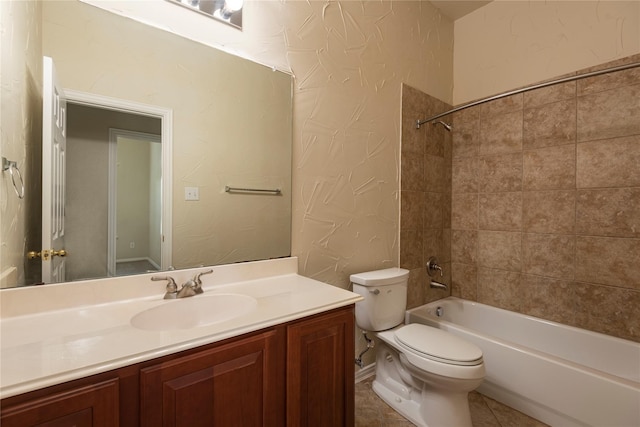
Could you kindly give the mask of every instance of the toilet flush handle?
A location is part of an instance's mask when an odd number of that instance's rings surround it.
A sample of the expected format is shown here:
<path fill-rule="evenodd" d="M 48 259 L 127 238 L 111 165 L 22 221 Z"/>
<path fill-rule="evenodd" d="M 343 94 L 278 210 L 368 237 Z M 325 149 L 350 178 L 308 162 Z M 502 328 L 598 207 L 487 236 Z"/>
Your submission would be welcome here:
<path fill-rule="evenodd" d="M 375 290 L 370 290 L 369 292 L 375 295 L 376 295 L 380 294 L 380 290 L 378 289 L 373 289 Z"/>

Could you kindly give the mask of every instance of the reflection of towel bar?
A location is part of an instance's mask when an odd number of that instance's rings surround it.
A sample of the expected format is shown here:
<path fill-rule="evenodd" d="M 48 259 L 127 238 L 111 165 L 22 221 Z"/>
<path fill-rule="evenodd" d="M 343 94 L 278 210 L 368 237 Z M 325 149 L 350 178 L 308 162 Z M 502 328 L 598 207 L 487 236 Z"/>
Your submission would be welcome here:
<path fill-rule="evenodd" d="M 9 171 L 11 178 L 12 184 L 14 188 L 16 194 L 19 199 L 23 199 L 25 190 L 24 184 L 24 180 L 20 171 L 17 166 L 17 163 L 6 158 L 2 156 L 2 171 Z M 16 174 L 19 179 L 20 185 L 16 184 Z"/>
<path fill-rule="evenodd" d="M 278 195 L 281 194 L 281 189 L 261 189 L 241 188 L 225 186 L 225 192 L 245 192 L 266 193 L 270 193 Z"/>

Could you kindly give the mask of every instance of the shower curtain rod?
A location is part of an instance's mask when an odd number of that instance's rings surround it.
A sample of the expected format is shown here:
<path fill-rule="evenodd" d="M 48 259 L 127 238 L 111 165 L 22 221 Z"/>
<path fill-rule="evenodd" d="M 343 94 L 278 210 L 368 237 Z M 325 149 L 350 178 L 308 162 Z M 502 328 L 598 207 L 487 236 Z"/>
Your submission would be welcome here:
<path fill-rule="evenodd" d="M 431 122 L 448 115 L 483 103 L 503 98 L 532 90 L 546 87 L 561 83 L 578 80 L 603 74 L 625 70 L 633 68 L 640 67 L 640 62 L 628 64 L 582 74 L 558 79 L 537 84 L 499 94 L 468 103 L 454 108 L 442 113 L 435 115 L 424 120 L 416 120 L 416 129 L 420 129 L 421 125 Z"/>

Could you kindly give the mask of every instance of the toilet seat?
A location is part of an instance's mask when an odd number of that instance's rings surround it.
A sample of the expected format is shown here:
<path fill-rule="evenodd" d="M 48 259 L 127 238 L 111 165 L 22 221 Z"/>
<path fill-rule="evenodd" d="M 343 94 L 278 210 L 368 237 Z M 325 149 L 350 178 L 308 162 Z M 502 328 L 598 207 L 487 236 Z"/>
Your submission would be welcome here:
<path fill-rule="evenodd" d="M 417 323 L 415 324 L 409 324 L 395 330 L 394 335 L 395 341 L 403 348 L 408 351 L 435 362 L 451 365 L 464 366 L 476 366 L 483 363 L 482 350 L 474 344 L 465 341 L 454 335 L 433 327 Z"/>

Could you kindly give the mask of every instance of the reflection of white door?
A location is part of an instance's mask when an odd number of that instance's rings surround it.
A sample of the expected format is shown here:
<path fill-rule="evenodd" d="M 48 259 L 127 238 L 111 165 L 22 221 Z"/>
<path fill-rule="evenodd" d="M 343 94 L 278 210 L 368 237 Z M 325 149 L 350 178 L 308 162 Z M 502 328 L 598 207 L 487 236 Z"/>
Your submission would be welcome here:
<path fill-rule="evenodd" d="M 56 79 L 55 71 L 52 58 L 43 57 L 43 130 L 42 153 L 42 246 L 41 250 L 42 270 L 42 282 L 47 283 L 61 282 L 65 280 L 64 223 L 65 210 L 66 134 L 66 100 L 62 88 Z"/>

